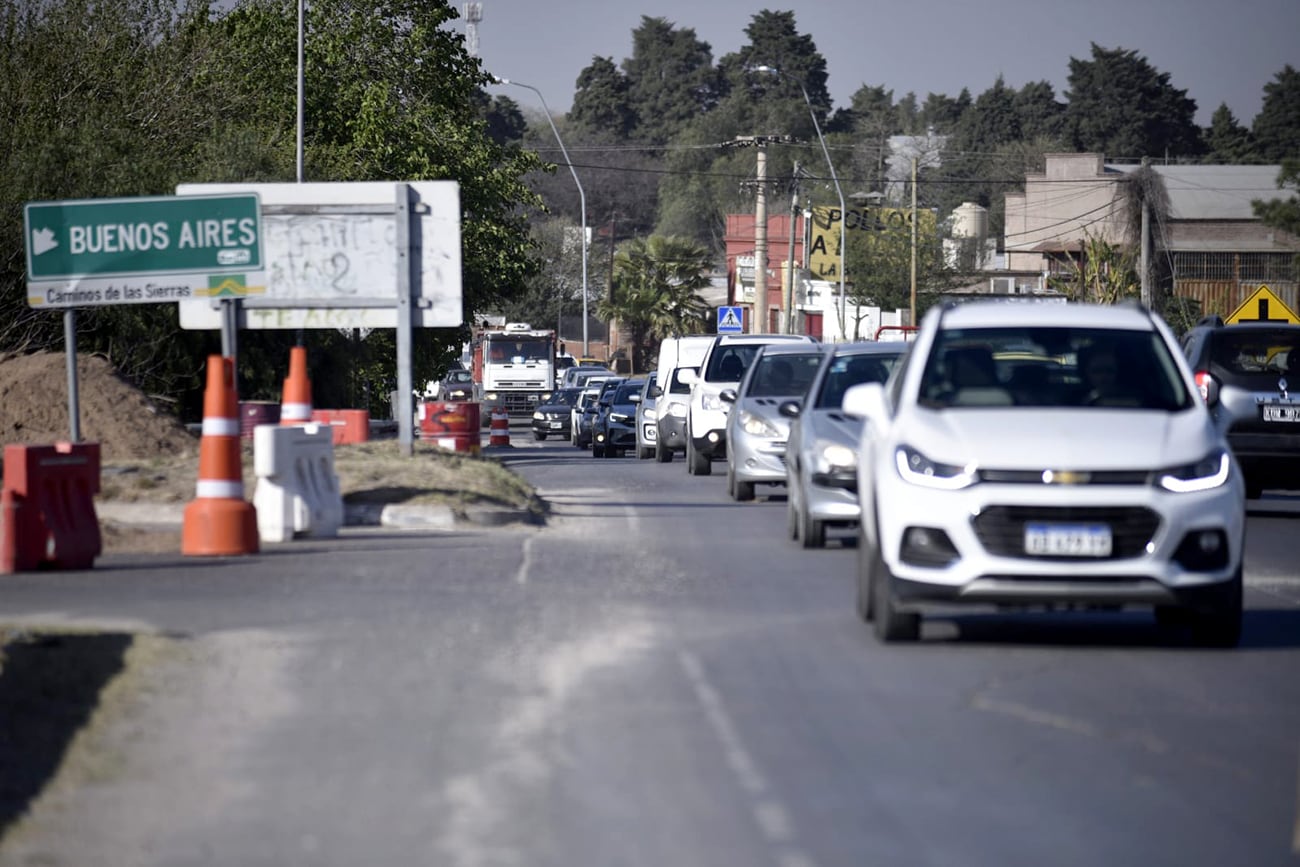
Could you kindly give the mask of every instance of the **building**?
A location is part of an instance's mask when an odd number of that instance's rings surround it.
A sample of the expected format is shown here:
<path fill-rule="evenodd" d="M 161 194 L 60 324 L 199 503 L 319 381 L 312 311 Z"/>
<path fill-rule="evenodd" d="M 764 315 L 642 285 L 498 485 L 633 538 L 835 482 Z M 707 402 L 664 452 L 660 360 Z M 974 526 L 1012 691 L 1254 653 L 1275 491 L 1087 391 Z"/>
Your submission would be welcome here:
<path fill-rule="evenodd" d="M 1300 239 L 1262 224 L 1253 216 L 1252 201 L 1286 197 L 1277 185 L 1280 166 L 1206 165 L 1152 165 L 1168 199 L 1168 219 L 1150 224 L 1156 284 L 1173 296 L 1191 299 L 1205 312 L 1229 313 L 1261 285 L 1266 285 L 1294 310 L 1297 306 L 1300 277 L 1295 265 Z M 1006 194 L 1002 265 L 1009 274 L 1042 274 L 1043 280 L 1072 273 L 1079 265 L 1086 241 L 1094 239 L 1125 246 L 1132 234 L 1124 204 L 1124 183 L 1140 166 L 1107 164 L 1099 153 L 1047 154 L 1045 172 L 1026 174 L 1024 192 Z"/>

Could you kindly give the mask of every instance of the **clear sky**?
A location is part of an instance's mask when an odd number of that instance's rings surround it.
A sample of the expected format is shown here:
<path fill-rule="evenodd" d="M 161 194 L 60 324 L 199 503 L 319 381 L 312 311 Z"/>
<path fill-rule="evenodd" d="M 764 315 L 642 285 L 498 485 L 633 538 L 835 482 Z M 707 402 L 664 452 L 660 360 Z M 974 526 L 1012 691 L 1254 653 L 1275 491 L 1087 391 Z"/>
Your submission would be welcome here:
<path fill-rule="evenodd" d="M 754 0 L 663 0 L 643 4 L 619 0 L 481 0 L 483 15 L 477 27 L 480 57 L 490 73 L 536 86 L 553 112 L 562 113 L 570 107 L 578 74 L 597 56 L 610 57 L 617 66 L 632 53 L 632 33 L 644 15 L 664 18 L 679 28 L 689 28 L 712 48 L 714 62 L 748 42 L 744 31 L 759 10 L 794 11 L 797 31 L 809 35 L 827 62 L 829 92 L 836 108 L 848 107 L 853 93 L 864 84 L 892 88 L 896 100 L 911 91 L 922 101 L 930 91 L 956 97 L 964 86 L 976 97 L 1001 76 L 1008 87 L 1018 88 L 1031 81 L 1048 80 L 1063 101 L 1071 57 L 1090 60 L 1093 41 L 1104 48 L 1135 50 L 1198 104 L 1197 121 L 1204 126 L 1222 102 L 1248 127 L 1261 107 L 1263 88 L 1287 64 L 1300 69 L 1300 0 L 997 0 L 981 3 L 964 0 L 897 0 L 891 4 L 861 0 L 786 0 L 782 3 L 761 3 Z M 533 91 L 507 86 L 495 90 L 525 106 L 541 107 Z M 453 0 L 463 15 L 463 0 Z"/>

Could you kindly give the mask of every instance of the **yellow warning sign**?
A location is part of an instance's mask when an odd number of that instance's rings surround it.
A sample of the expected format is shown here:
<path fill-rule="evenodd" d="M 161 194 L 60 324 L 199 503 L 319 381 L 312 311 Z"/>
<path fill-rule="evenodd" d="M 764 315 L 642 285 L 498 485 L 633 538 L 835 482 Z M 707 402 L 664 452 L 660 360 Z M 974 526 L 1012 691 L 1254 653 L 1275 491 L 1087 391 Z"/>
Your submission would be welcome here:
<path fill-rule="evenodd" d="M 1300 317 L 1293 311 L 1275 294 L 1265 285 L 1261 285 L 1224 320 L 1230 324 L 1260 322 L 1268 322 L 1300 324 Z"/>

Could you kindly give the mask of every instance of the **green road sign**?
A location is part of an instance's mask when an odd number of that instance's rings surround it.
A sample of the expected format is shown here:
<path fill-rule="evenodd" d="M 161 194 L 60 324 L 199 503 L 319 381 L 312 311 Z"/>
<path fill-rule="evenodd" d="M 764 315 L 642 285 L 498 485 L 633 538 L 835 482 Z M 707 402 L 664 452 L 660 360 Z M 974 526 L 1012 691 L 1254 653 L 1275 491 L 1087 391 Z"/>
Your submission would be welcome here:
<path fill-rule="evenodd" d="M 226 194 L 206 196 L 170 196 L 27 203 L 24 215 L 29 304 L 34 307 L 69 306 L 179 300 L 244 286 L 250 277 L 260 281 L 262 270 L 260 201 L 256 194 Z M 261 289 L 244 287 L 233 294 Z"/>

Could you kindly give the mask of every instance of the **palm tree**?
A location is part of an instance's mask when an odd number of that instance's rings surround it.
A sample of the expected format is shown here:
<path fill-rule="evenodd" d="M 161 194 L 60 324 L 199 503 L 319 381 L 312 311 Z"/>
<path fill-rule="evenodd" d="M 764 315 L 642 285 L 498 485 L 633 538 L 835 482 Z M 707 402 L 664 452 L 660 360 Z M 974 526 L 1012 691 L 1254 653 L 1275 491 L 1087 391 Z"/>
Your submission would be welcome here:
<path fill-rule="evenodd" d="M 705 331 L 711 309 L 696 293 L 709 284 L 708 275 L 712 262 L 708 249 L 684 237 L 652 235 L 647 239 L 634 239 L 622 245 L 615 255 L 610 297 L 598 303 L 598 313 L 602 318 L 619 321 L 630 334 L 635 370 L 644 370 L 650 339 Z"/>

